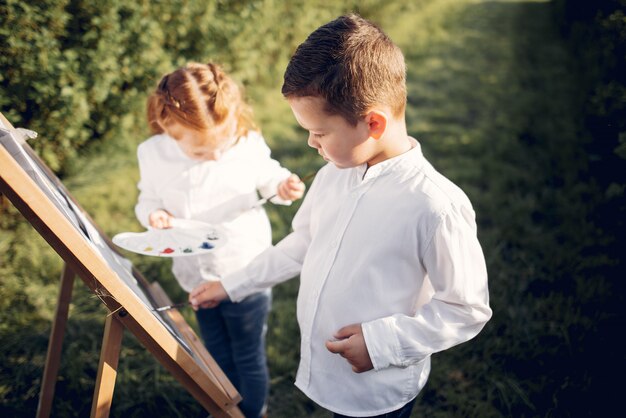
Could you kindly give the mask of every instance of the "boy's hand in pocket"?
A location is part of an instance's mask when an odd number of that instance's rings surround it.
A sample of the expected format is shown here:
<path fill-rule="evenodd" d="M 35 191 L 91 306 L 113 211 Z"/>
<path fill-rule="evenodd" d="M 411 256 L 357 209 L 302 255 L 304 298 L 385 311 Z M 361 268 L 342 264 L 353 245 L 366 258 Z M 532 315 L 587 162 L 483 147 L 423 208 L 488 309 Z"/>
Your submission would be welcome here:
<path fill-rule="evenodd" d="M 352 367 L 352 370 L 357 373 L 361 373 L 373 369 L 373 365 L 368 352 L 363 335 L 361 324 L 353 324 L 342 328 L 335 333 L 334 337 L 338 339 L 337 341 L 326 341 L 326 348 L 331 352 L 340 355 L 346 359 Z"/>

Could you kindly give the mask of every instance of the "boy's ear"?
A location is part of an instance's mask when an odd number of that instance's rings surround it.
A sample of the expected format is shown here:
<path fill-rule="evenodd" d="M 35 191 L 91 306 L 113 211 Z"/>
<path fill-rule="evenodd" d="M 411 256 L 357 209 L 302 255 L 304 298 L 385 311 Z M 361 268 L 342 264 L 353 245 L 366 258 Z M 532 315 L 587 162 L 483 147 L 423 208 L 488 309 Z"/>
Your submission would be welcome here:
<path fill-rule="evenodd" d="M 368 128 L 370 137 L 378 140 L 382 137 L 386 129 L 387 125 L 388 119 L 387 115 L 383 112 L 379 110 L 371 110 L 366 116 L 366 121 Z"/>

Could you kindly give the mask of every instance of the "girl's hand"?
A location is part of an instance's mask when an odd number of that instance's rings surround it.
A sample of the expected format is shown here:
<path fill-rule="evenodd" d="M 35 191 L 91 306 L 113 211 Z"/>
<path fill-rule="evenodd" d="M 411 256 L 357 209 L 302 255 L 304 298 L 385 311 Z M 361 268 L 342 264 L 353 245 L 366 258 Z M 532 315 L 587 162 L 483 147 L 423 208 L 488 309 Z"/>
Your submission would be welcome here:
<path fill-rule="evenodd" d="M 149 215 L 149 223 L 151 227 L 159 229 L 165 229 L 171 227 L 171 222 L 170 222 L 173 217 L 170 213 L 162 209 L 160 209 L 153 212 Z"/>
<path fill-rule="evenodd" d="M 285 200 L 289 200 L 293 201 L 302 198 L 306 187 L 304 183 L 300 180 L 298 176 L 293 173 L 289 178 L 279 184 L 277 194 L 281 199 Z"/>
<path fill-rule="evenodd" d="M 339 341 L 326 341 L 326 348 L 331 352 L 340 355 L 345 358 L 352 367 L 352 370 L 356 373 L 361 373 L 373 369 L 373 365 L 366 346 L 362 330 L 361 324 L 354 324 L 342 328 L 333 335 Z"/>
<path fill-rule="evenodd" d="M 228 295 L 220 281 L 209 281 L 198 286 L 189 293 L 189 301 L 191 304 L 193 309 L 197 311 L 200 308 L 215 308 L 223 300 L 227 299 Z"/>

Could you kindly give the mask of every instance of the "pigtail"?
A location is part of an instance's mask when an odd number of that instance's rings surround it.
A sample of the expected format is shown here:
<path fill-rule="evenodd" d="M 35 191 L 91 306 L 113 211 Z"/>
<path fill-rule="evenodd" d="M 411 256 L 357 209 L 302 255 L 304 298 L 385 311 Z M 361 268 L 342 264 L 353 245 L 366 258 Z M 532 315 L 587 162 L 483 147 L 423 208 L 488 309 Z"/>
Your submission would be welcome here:
<path fill-rule="evenodd" d="M 218 118 L 225 118 L 230 114 L 235 116 L 237 123 L 237 128 L 236 132 L 237 136 L 246 136 L 252 130 L 258 130 L 254 120 L 252 109 L 245 101 L 243 94 L 243 87 L 237 84 L 233 79 L 226 75 L 218 65 L 209 62 L 207 65 L 211 71 L 216 82 L 216 88 L 214 103 L 214 117 L 217 123 Z"/>
<path fill-rule="evenodd" d="M 167 109 L 167 87 L 169 79 L 169 75 L 165 75 L 159 82 L 155 91 L 150 96 L 148 99 L 147 112 L 147 118 L 150 130 L 154 134 L 164 133 L 163 124 L 170 119 L 168 110 Z"/>
<path fill-rule="evenodd" d="M 212 117 L 216 125 L 218 125 L 224 122 L 232 111 L 233 106 L 235 102 L 232 97 L 229 97 L 229 81 L 221 69 L 216 65 L 210 62 L 207 66 L 213 79 L 214 85 L 214 90 L 210 108 L 212 112 Z"/>
<path fill-rule="evenodd" d="M 152 134 L 160 134 L 164 132 L 163 128 L 161 124 L 161 120 L 163 120 L 163 104 L 156 93 L 152 93 L 148 99 L 147 108 L 147 118 L 149 129 Z"/>

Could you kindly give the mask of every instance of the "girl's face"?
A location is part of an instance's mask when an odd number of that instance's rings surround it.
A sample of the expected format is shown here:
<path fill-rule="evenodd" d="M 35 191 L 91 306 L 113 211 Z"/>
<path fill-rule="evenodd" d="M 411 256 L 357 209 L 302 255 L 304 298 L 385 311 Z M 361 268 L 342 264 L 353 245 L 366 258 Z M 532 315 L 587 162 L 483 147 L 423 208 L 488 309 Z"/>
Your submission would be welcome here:
<path fill-rule="evenodd" d="M 185 155 L 194 160 L 207 160 L 214 161 L 219 160 L 226 151 L 234 145 L 237 139 L 235 135 L 236 129 L 236 122 L 232 119 L 228 119 L 223 123 L 209 132 L 198 131 L 181 124 L 174 122 L 164 128 L 165 132 L 171 137 L 175 139 L 178 145 Z"/>

